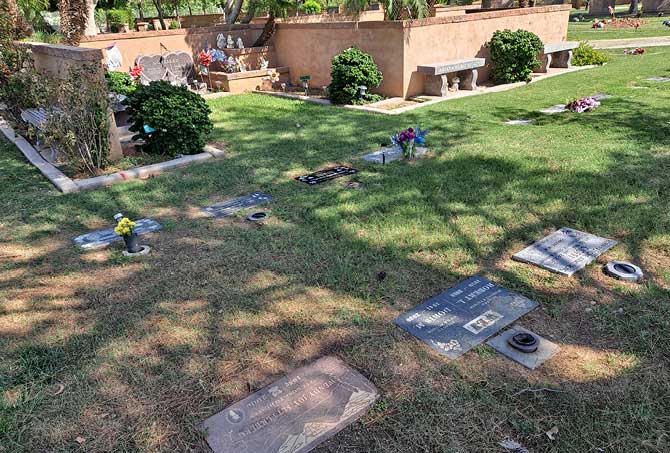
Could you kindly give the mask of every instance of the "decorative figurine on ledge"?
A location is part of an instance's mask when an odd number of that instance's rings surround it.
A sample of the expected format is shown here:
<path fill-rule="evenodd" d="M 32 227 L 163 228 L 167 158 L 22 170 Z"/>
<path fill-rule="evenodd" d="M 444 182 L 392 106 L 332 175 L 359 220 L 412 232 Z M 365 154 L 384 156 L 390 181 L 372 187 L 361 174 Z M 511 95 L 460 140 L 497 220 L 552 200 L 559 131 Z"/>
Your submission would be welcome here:
<path fill-rule="evenodd" d="M 228 35 L 227 38 L 226 48 L 231 49 L 235 48 L 235 44 L 231 35 Z"/>
<path fill-rule="evenodd" d="M 237 47 L 239 49 L 244 49 L 244 45 L 243 41 L 241 37 L 238 37 L 236 41 Z"/>

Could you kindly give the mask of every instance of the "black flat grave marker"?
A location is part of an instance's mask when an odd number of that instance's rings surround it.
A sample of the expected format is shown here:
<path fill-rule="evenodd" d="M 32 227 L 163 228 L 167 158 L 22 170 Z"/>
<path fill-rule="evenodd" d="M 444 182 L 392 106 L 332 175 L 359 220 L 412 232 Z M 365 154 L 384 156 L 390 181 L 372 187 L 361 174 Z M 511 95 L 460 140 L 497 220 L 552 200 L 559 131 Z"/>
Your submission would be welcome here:
<path fill-rule="evenodd" d="M 253 207 L 273 200 L 272 196 L 269 195 L 262 192 L 253 192 L 252 194 L 215 204 L 211 206 L 203 208 L 203 211 L 212 216 L 218 218 L 229 216 L 242 209 Z"/>
<path fill-rule="evenodd" d="M 337 178 L 349 175 L 356 174 L 359 170 L 346 166 L 338 166 L 294 178 L 297 180 L 312 185 L 318 184 Z"/>
<path fill-rule="evenodd" d="M 410 311 L 396 318 L 395 323 L 406 331 L 425 342 L 437 351 L 451 359 L 455 359 L 514 321 L 537 307 L 538 303 L 518 294 L 498 286 L 484 277 L 477 275 L 464 281 L 452 288 L 432 298 Z"/>
<path fill-rule="evenodd" d="M 569 228 L 562 228 L 512 256 L 513 260 L 536 265 L 550 271 L 569 276 L 582 269 L 603 253 L 616 245 L 617 241 L 600 237 Z"/>
<path fill-rule="evenodd" d="M 510 359 L 532 370 L 535 369 L 558 352 L 559 348 L 556 344 L 545 339 L 536 334 L 533 334 L 540 340 L 536 351 L 531 353 L 525 353 L 516 349 L 509 344 L 509 339 L 518 333 L 533 333 L 520 326 L 515 326 L 501 334 L 487 341 L 487 344 Z"/>
<path fill-rule="evenodd" d="M 115 233 L 114 228 L 107 229 L 96 231 L 83 235 L 79 236 L 74 239 L 74 243 L 81 248 L 87 250 L 97 249 L 106 247 L 115 242 L 123 240 L 122 238 Z M 150 218 L 144 218 L 136 221 L 136 226 L 134 230 L 137 235 L 142 235 L 153 232 L 158 231 L 162 229 L 162 225 Z"/>
<path fill-rule="evenodd" d="M 378 396 L 376 388 L 363 376 L 336 357 L 328 356 L 297 370 L 207 419 L 202 426 L 207 430 L 206 440 L 214 453 L 300 453 L 309 451 L 365 414 Z"/>

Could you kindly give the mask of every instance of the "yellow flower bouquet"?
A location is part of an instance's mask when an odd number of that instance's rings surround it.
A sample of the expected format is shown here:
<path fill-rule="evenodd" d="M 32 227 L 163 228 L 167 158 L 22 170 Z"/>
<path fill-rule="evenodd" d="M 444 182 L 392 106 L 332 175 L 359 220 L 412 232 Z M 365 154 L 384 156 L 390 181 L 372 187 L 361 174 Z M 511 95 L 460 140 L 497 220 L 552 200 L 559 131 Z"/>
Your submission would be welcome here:
<path fill-rule="evenodd" d="M 136 222 L 133 221 L 126 217 L 123 217 L 118 223 L 114 230 L 117 235 L 124 237 L 130 237 L 133 233 L 134 227 L 136 226 Z"/>

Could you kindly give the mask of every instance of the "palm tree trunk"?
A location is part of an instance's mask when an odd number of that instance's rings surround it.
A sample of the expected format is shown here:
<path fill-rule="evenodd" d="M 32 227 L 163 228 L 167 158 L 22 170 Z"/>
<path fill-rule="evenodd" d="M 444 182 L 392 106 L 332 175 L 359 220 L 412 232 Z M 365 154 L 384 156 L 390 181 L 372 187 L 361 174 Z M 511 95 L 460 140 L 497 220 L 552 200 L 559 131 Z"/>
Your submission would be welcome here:
<path fill-rule="evenodd" d="M 270 11 L 268 19 L 265 24 L 262 32 L 252 47 L 262 47 L 266 45 L 269 40 L 273 37 L 276 31 L 277 26 L 276 22 L 276 18 L 274 12 Z"/>
<path fill-rule="evenodd" d="M 10 22 L 12 29 L 13 36 L 12 39 L 19 39 L 32 35 L 32 28 L 26 19 L 18 5 L 16 0 L 7 0 L 6 7 L 10 18 Z"/>

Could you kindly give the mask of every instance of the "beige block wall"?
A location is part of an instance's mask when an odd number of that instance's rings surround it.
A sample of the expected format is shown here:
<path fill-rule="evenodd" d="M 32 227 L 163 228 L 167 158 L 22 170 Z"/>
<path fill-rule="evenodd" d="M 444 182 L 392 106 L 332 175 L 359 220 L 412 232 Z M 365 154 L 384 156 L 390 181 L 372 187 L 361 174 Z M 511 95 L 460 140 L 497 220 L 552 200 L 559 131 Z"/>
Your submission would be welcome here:
<path fill-rule="evenodd" d="M 442 62 L 457 58 L 488 57 L 488 52 L 484 46 L 496 30 L 508 28 L 512 30 L 523 29 L 537 33 L 544 43 L 564 41 L 566 37 L 570 5 L 553 5 L 530 8 L 489 11 L 468 10 L 468 13 L 431 18 L 417 21 L 373 22 L 352 22 L 305 24 L 280 23 L 274 41 L 278 65 L 290 67 L 292 82 L 296 83 L 299 76 L 308 74 L 312 76 L 311 86 L 329 85 L 330 80 L 331 59 L 347 47 L 356 46 L 371 54 L 385 77 L 377 92 L 387 96 L 409 97 L 423 92 L 425 77 L 417 72 L 418 65 Z M 487 80 L 489 70 L 485 68 L 481 72 L 480 80 Z"/>
<path fill-rule="evenodd" d="M 161 54 L 170 51 L 183 51 L 191 53 L 195 58 L 208 39 L 210 47 L 215 46 L 217 34 L 232 35 L 234 39 L 241 36 L 246 46 L 251 46 L 262 32 L 262 25 L 227 25 L 220 26 L 173 30 L 104 34 L 93 37 L 86 38 L 81 42 L 80 47 L 100 49 L 105 49 L 115 43 L 120 50 L 123 60 L 122 66 L 118 71 L 126 71 L 133 65 L 138 55 Z"/>
<path fill-rule="evenodd" d="M 489 58 L 489 53 L 485 46 L 496 30 L 507 29 L 513 30 L 522 29 L 530 31 L 538 35 L 544 43 L 566 41 L 570 5 L 554 5 L 541 7 L 496 11 L 474 12 L 462 16 L 439 18 L 432 18 L 408 24 L 405 29 L 404 52 L 404 77 L 403 92 L 405 97 L 423 94 L 424 76 L 416 71 L 417 66 L 426 64 L 437 63 L 459 58 L 480 57 Z M 480 81 L 488 79 L 489 69 L 483 68 L 479 71 Z"/>

